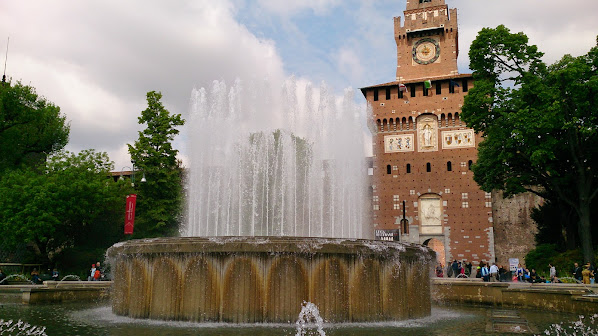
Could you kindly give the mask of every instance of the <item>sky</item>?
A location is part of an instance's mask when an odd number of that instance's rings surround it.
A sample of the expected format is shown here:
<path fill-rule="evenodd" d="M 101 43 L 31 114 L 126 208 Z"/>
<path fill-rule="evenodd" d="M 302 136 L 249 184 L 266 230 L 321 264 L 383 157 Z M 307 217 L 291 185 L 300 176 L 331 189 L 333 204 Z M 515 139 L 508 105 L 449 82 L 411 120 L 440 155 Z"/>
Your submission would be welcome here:
<path fill-rule="evenodd" d="M 162 91 L 164 104 L 169 112 L 188 116 L 192 88 L 209 87 L 214 79 L 231 83 L 237 78 L 266 79 L 276 84 L 293 75 L 300 83 L 311 82 L 318 86 L 324 81 L 340 96 L 345 88 L 357 88 L 393 81 L 396 67 L 396 46 L 393 34 L 393 16 L 403 16 L 406 0 L 126 0 L 87 1 L 83 0 L 0 0 L 0 52 L 4 62 L 9 38 L 6 75 L 34 87 L 38 93 L 57 105 L 70 122 L 71 130 L 68 150 L 77 152 L 86 148 L 107 152 L 118 170 L 128 170 L 131 165 L 126 144 L 133 144 L 143 126 L 136 121 L 146 104 L 146 92 Z M 458 61 L 460 73 L 469 73 L 467 51 L 480 28 L 503 24 L 515 32 L 523 31 L 545 53 L 544 60 L 550 64 L 566 54 L 582 55 L 595 45 L 598 32 L 598 0 L 563 1 L 559 0 L 446 0 L 450 8 L 458 8 L 460 53 Z M 175 142 L 183 161 L 187 162 L 186 140 L 190 131 L 183 126 Z M 366 103 L 359 92 L 358 103 Z"/>

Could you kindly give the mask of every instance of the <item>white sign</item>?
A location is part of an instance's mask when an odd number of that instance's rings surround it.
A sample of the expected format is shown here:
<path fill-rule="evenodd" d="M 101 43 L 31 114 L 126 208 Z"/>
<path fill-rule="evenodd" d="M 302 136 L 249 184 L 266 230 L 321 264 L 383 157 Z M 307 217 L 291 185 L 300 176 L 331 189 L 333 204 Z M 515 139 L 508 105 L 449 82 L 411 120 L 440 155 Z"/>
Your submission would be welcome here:
<path fill-rule="evenodd" d="M 516 271 L 519 264 L 519 259 L 517 258 L 509 258 L 509 263 L 510 271 Z"/>

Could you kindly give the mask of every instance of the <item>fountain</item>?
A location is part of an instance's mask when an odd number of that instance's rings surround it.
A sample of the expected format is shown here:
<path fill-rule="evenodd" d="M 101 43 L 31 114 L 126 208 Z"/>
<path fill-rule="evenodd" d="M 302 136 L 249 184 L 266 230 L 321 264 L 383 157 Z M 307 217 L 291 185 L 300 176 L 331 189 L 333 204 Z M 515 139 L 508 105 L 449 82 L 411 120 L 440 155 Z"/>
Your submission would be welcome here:
<path fill-rule="evenodd" d="M 265 322 L 280 323 L 295 323 L 305 301 L 316 306 L 322 319 L 328 322 L 361 322 L 399 320 L 430 315 L 430 269 L 434 255 L 428 248 L 389 241 L 373 241 L 368 209 L 368 191 L 363 139 L 365 112 L 355 105 L 352 90 L 346 90 L 343 101 L 337 102 L 324 85 L 317 90 L 308 85 L 300 89 L 292 77 L 283 84 L 281 94 L 275 94 L 268 81 L 245 84 L 239 80 L 229 88 L 222 82 L 214 82 L 211 90 L 201 89 L 193 91 L 189 122 L 191 162 L 188 177 L 188 216 L 180 237 L 130 241 L 114 245 L 108 252 L 114 272 L 113 312 L 119 315 L 150 319 L 245 323 Z"/>

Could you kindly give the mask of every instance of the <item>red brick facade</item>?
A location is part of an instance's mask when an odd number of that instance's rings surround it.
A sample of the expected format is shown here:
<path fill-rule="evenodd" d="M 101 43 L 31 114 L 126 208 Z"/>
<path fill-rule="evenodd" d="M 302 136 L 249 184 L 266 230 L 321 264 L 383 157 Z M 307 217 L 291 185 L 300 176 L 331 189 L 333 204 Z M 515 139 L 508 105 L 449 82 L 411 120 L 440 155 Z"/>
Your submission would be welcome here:
<path fill-rule="evenodd" d="M 469 168 L 477 157 L 477 146 L 481 139 L 460 120 L 461 107 L 468 90 L 474 85 L 471 75 L 457 73 L 458 31 L 456 9 L 449 10 L 444 0 L 408 0 L 405 21 L 401 27 L 401 18 L 395 18 L 395 38 L 397 45 L 397 66 L 396 81 L 362 88 L 362 92 L 372 108 L 371 122 L 373 133 L 373 229 L 400 229 L 401 240 L 426 244 L 438 251 L 440 262 L 455 259 L 474 262 L 495 260 L 491 195 L 479 189 Z M 425 80 L 430 80 L 430 88 L 425 88 Z"/>

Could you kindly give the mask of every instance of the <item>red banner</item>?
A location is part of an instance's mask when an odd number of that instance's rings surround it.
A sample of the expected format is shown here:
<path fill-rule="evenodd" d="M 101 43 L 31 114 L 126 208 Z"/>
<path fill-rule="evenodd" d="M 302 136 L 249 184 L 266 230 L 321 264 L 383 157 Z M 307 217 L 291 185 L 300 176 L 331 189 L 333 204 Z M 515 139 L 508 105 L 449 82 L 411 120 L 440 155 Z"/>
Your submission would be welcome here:
<path fill-rule="evenodd" d="M 133 194 L 129 195 L 127 195 L 126 200 L 126 210 L 125 219 L 124 234 L 133 234 L 135 214 L 136 199 L 137 195 Z"/>

